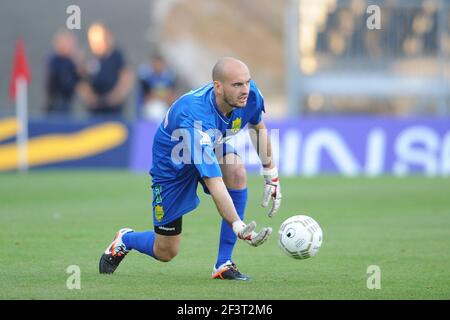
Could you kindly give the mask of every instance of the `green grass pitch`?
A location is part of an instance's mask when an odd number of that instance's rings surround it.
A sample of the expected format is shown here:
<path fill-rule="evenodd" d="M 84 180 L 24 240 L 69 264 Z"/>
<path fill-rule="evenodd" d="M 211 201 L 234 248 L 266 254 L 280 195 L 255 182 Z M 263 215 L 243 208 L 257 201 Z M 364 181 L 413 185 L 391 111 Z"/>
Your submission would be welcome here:
<path fill-rule="evenodd" d="M 183 223 L 183 237 L 179 255 L 169 263 L 158 262 L 136 252 L 131 252 L 113 275 L 98 275 L 98 259 L 119 227 L 130 227 L 140 231 L 152 229 L 150 177 L 122 171 L 37 171 L 27 175 L 7 174 L 0 175 L 0 260 L 0 299 L 294 299 L 450 299 L 450 180 L 442 178 L 359 178 L 349 179 L 334 177 L 302 178 L 281 178 L 283 197 L 281 209 L 274 218 L 269 219 L 260 204 L 262 192 L 262 179 L 255 176 L 249 178 L 249 200 L 246 213 L 246 221 L 255 220 L 261 226 L 273 226 L 274 233 L 266 244 L 256 249 L 238 241 L 234 259 L 242 271 L 253 278 L 248 282 L 219 281 L 210 279 L 213 264 L 216 259 L 220 219 L 212 200 L 201 193 L 201 203 L 198 209 L 185 217 Z M 303 261 L 291 259 L 283 254 L 277 244 L 277 230 L 283 220 L 295 214 L 308 214 L 318 221 L 324 231 L 324 242 L 317 256 Z M 81 290 L 70 290 L 65 286 L 69 275 L 66 270 L 69 265 L 78 265 L 81 271 Z M 381 268 L 381 289 L 369 290 L 367 269 L 372 264 Z"/>

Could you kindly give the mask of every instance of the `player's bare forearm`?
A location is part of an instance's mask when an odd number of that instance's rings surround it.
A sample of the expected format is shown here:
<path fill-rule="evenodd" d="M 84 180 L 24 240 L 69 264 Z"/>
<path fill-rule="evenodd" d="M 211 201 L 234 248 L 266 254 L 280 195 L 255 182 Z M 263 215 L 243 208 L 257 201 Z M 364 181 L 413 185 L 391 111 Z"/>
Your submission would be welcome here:
<path fill-rule="evenodd" d="M 215 177 L 211 178 L 203 178 L 215 203 L 220 215 L 231 225 L 236 221 L 240 219 L 237 213 L 231 198 L 221 177 Z"/>
<path fill-rule="evenodd" d="M 268 131 L 263 121 L 262 120 L 259 124 L 255 125 L 249 125 L 249 133 L 253 144 L 261 161 L 263 167 L 270 169 L 274 167 L 274 160 L 273 162 L 271 143 L 269 138 Z"/>
<path fill-rule="evenodd" d="M 271 143 L 269 138 L 268 131 L 263 121 L 256 125 L 251 125 L 249 130 L 252 142 L 257 151 L 263 167 L 262 173 L 264 177 L 265 184 L 264 185 L 263 199 L 261 204 L 265 209 L 269 204 L 272 200 L 272 206 L 268 212 L 268 216 L 271 217 L 277 212 L 280 206 L 282 196 L 278 174 L 278 170 L 275 165 L 272 155 Z"/>

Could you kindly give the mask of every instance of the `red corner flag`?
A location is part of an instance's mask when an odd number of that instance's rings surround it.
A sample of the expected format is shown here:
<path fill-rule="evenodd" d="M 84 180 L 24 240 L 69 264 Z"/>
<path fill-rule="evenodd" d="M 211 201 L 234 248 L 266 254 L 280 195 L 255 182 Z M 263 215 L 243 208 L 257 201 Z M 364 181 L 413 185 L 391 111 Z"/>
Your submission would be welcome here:
<path fill-rule="evenodd" d="M 25 46 L 23 40 L 19 39 L 16 43 L 16 47 L 15 49 L 13 67 L 11 77 L 10 87 L 9 94 L 14 101 L 16 97 L 16 85 L 18 77 L 23 77 L 27 83 L 30 82 L 31 76 L 31 72 L 28 67 L 28 63 L 26 57 Z"/>

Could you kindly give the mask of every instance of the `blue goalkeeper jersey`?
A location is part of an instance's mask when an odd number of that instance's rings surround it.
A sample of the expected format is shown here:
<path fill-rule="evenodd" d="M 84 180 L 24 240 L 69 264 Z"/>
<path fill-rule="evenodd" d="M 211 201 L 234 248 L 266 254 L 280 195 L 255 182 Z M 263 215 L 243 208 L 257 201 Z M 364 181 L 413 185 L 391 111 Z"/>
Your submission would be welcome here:
<path fill-rule="evenodd" d="M 180 144 L 178 137 L 183 136 L 183 132 L 173 132 L 178 129 L 184 129 L 192 135 L 191 147 L 184 145 L 185 148 L 191 150 L 197 146 L 202 148 L 202 153 L 208 156 L 207 149 L 213 149 L 216 144 L 222 142 L 221 135 L 223 139 L 230 134 L 235 134 L 243 128 L 248 123 L 256 125 L 260 122 L 264 108 L 264 100 L 262 95 L 252 79 L 250 85 L 250 90 L 246 106 L 242 108 L 237 108 L 232 111 L 230 117 L 226 118 L 219 110 L 215 100 L 213 83 L 189 92 L 178 99 L 171 107 L 155 135 L 153 145 L 153 162 L 150 172 L 155 182 L 175 180 L 187 173 L 196 174 L 196 170 L 201 177 L 209 177 L 222 176 L 215 155 L 211 154 L 211 163 L 204 159 L 206 163 L 194 163 L 191 153 L 191 163 L 186 164 L 182 163 L 174 164 L 171 155 L 175 146 Z"/>
<path fill-rule="evenodd" d="M 225 137 L 238 133 L 248 123 L 256 125 L 260 123 L 264 106 L 264 98 L 252 79 L 250 85 L 250 90 L 246 106 L 242 108 L 235 108 L 227 119 L 219 110 L 215 100 L 214 87 L 212 83 L 187 93 L 179 98 L 168 111 L 164 120 L 159 127 L 154 137 L 152 153 L 152 166 L 150 172 L 152 179 L 152 186 L 154 194 L 153 205 L 155 214 L 155 206 L 161 215 L 156 214 L 155 224 L 160 225 L 172 220 L 194 209 L 199 203 L 196 191 L 199 180 L 204 177 L 221 177 L 222 175 L 214 148 L 222 144 Z"/>

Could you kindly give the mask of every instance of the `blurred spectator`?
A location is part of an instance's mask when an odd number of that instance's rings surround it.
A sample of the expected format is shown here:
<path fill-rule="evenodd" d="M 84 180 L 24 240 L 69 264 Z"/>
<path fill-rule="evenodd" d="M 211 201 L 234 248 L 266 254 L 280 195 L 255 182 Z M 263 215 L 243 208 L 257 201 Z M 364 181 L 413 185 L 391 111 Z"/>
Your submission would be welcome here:
<path fill-rule="evenodd" d="M 65 115 L 71 113 L 72 103 L 77 84 L 80 79 L 79 71 L 76 63 L 79 52 L 77 48 L 78 43 L 74 35 L 66 30 L 60 30 L 55 34 L 53 42 L 53 51 L 50 55 L 47 65 L 46 92 L 46 109 L 47 113 Z"/>
<path fill-rule="evenodd" d="M 87 73 L 86 80 L 82 82 L 79 88 L 80 94 L 84 100 L 91 114 L 96 116 L 109 115 L 117 116 L 122 114 L 125 103 L 133 85 L 133 76 L 131 70 L 126 64 L 122 52 L 114 46 L 113 36 L 106 26 L 99 23 L 95 23 L 90 26 L 88 30 L 88 40 L 91 51 L 95 57 L 87 65 Z"/>
<path fill-rule="evenodd" d="M 176 78 L 174 72 L 169 69 L 161 55 L 156 54 L 150 57 L 150 64 L 147 64 L 140 67 L 138 73 L 139 82 L 138 107 L 138 113 L 142 118 L 159 121 L 164 117 L 167 110 L 176 98 Z"/>

